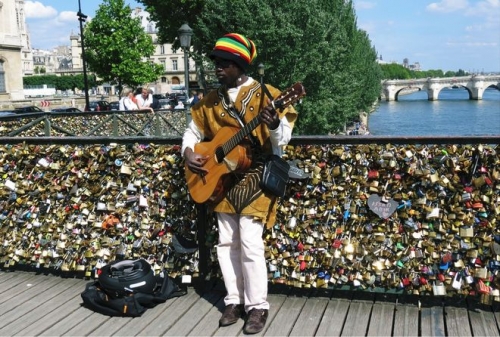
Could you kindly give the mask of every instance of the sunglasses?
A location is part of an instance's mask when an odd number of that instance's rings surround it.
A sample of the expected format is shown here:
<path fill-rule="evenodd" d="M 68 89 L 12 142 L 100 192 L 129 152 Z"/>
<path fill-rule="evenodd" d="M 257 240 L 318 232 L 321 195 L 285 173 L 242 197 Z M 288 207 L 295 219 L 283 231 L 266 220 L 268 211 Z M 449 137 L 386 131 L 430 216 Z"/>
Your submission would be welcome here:
<path fill-rule="evenodd" d="M 226 68 L 230 67 L 233 63 L 232 61 L 223 59 L 218 59 L 214 61 L 216 69 L 217 68 Z"/>

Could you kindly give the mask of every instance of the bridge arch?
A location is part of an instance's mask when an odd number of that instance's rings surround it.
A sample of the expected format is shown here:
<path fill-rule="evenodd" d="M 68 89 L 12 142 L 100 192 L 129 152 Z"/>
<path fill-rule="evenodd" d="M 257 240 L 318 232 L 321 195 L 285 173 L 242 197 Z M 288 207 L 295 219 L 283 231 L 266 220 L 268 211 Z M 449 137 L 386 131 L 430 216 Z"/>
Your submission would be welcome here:
<path fill-rule="evenodd" d="M 395 99 L 393 100 L 398 101 L 400 96 L 400 95 L 407 94 L 413 94 L 411 93 L 422 91 L 422 88 L 420 87 L 408 86 L 409 87 L 402 88 L 395 93 Z M 406 93 L 407 92 L 409 93 Z"/>
<path fill-rule="evenodd" d="M 402 91 L 408 88 L 417 88 L 420 90 L 425 90 L 428 95 L 428 100 L 437 100 L 439 93 L 442 89 L 447 87 L 458 86 L 466 88 L 469 94 L 469 100 L 481 100 L 484 92 L 487 88 L 492 86 L 500 90 L 500 75 L 487 75 L 489 76 L 478 75 L 470 76 L 443 78 L 411 79 L 409 80 L 387 80 L 382 82 L 383 91 L 383 95 L 387 101 L 397 101 Z"/>

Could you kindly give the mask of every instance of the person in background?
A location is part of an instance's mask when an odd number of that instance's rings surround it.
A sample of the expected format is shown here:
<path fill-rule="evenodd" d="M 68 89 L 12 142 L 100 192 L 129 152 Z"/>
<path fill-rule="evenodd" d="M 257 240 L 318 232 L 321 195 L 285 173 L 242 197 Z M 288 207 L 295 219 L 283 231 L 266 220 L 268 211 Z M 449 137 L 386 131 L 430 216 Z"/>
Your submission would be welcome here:
<path fill-rule="evenodd" d="M 197 96 L 198 97 L 198 101 L 201 101 L 203 99 L 204 95 L 203 91 L 199 90 L 201 91 L 198 91 Z"/>
<path fill-rule="evenodd" d="M 187 104 L 188 102 L 190 106 L 194 105 L 198 100 L 197 93 L 194 89 L 192 92 L 191 90 L 191 97 L 188 99 Z"/>
<path fill-rule="evenodd" d="M 152 108 L 153 100 L 153 96 L 150 90 L 146 87 L 142 87 L 141 92 L 141 93 L 136 95 L 137 104 L 140 109 L 148 109 Z"/>
<path fill-rule="evenodd" d="M 125 88 L 122 93 L 122 97 L 119 102 L 119 109 L 120 111 L 139 110 L 139 108 L 137 105 L 134 101 L 135 100 L 134 93 L 131 88 Z"/>
<path fill-rule="evenodd" d="M 198 91 L 193 97 L 193 98 L 190 105 L 193 106 L 199 102 L 203 97 L 203 93 L 202 91 Z"/>
<path fill-rule="evenodd" d="M 282 155 L 282 148 L 291 139 L 292 129 L 297 116 L 293 107 L 289 107 L 278 113 L 273 108 L 260 83 L 246 74 L 247 69 L 257 55 L 255 44 L 241 34 L 231 33 L 225 35 L 217 41 L 210 55 L 215 64 L 215 73 L 221 86 L 208 93 L 199 103 L 191 107 L 192 119 L 184 133 L 181 152 L 184 157 L 187 168 L 196 174 L 206 174 L 206 157 L 194 151 L 195 145 L 203 140 L 212 140 L 220 129 L 229 126 L 235 128 L 241 127 L 236 114 L 246 123 L 257 117 L 261 123 L 252 131 L 255 141 L 261 143 L 251 149 L 252 164 L 247 172 L 231 174 L 235 180 L 232 186 L 228 188 L 222 200 L 210 206 L 216 213 L 219 233 L 217 254 L 227 293 L 224 299 L 225 308 L 219 322 L 220 327 L 235 324 L 246 312 L 246 318 L 243 331 L 248 334 L 258 333 L 264 328 L 268 316 L 269 304 L 267 300 L 268 278 L 262 234 L 265 226 L 269 227 L 274 225 L 277 205 L 277 198 L 271 194 L 265 193 L 259 187 L 265 157 L 270 154 Z M 273 97 L 277 97 L 281 92 L 268 84 L 267 88 Z"/>
<path fill-rule="evenodd" d="M 175 109 L 183 109 L 185 108 L 184 103 L 180 100 L 178 101 L 177 102 L 174 108 Z"/>

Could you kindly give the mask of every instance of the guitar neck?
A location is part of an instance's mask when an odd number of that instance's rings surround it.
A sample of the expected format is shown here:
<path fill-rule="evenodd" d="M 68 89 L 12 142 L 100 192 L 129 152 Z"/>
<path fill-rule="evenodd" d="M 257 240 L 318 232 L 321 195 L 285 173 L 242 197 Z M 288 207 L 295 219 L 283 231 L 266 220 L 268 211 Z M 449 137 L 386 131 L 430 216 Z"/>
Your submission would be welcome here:
<path fill-rule="evenodd" d="M 259 118 L 260 112 L 259 114 L 246 124 L 235 134 L 220 148 L 217 151 L 217 157 L 221 160 L 230 152 L 246 137 L 261 123 Z M 291 87 L 282 92 L 278 97 L 271 102 L 271 104 L 275 110 L 283 109 L 295 102 L 299 99 L 305 95 L 305 90 L 301 83 L 297 82 Z M 220 153 L 221 150 L 224 153 Z"/>
<path fill-rule="evenodd" d="M 260 124 L 259 116 L 255 116 L 250 122 L 246 124 L 222 146 L 223 150 L 225 156 L 230 152 L 246 137 Z"/>

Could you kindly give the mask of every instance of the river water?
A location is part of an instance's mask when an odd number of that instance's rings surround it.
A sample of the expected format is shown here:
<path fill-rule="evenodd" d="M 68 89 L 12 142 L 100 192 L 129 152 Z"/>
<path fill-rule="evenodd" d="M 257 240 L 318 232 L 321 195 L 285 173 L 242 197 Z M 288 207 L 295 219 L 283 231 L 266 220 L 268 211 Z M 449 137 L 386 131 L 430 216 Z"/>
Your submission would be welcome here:
<path fill-rule="evenodd" d="M 464 88 L 451 89 L 446 87 L 439 94 L 438 101 L 428 101 L 426 92 L 420 91 L 407 95 L 399 96 L 399 100 L 394 102 L 380 101 L 376 110 L 368 116 L 368 128 L 371 135 L 386 136 L 477 136 L 500 135 L 500 91 L 492 88 L 486 89 L 482 100 L 468 100 L 468 91 Z"/>

